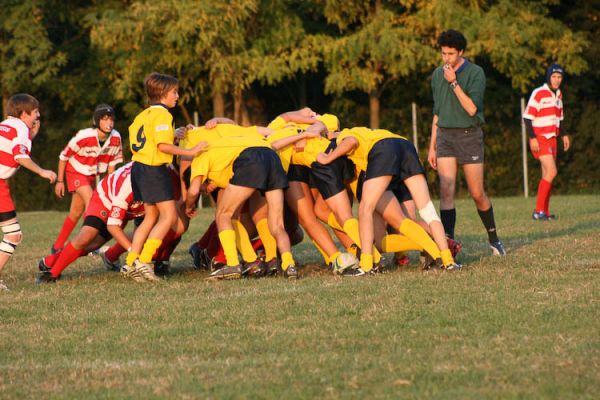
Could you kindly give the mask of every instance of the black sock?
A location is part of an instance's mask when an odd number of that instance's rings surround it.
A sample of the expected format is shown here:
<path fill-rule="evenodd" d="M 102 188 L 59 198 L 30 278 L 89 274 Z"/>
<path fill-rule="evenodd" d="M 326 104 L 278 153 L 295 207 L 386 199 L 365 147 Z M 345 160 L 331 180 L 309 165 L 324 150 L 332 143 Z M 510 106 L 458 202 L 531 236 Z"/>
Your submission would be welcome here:
<path fill-rule="evenodd" d="M 494 217 L 493 211 L 493 207 L 490 206 L 490 208 L 484 211 L 478 210 L 478 213 L 482 221 L 487 232 L 490 243 L 494 243 L 499 240 L 497 235 Z"/>
<path fill-rule="evenodd" d="M 447 237 L 454 239 L 454 232 L 456 221 L 456 208 L 446 210 L 440 210 L 441 218 L 444 229 Z M 493 221 L 493 216 L 492 219 Z"/>

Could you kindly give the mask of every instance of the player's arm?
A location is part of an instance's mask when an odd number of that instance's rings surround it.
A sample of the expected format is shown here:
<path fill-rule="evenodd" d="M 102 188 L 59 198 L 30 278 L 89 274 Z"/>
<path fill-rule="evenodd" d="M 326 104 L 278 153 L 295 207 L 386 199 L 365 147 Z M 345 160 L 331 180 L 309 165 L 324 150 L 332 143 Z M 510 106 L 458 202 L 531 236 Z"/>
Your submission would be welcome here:
<path fill-rule="evenodd" d="M 322 164 L 325 165 L 329 164 L 338 158 L 350 153 L 356 149 L 360 145 L 357 139 L 351 136 L 348 136 L 342 140 L 340 144 L 331 152 L 327 154 L 323 153 L 318 154 L 317 161 Z"/>
<path fill-rule="evenodd" d="M 187 191 L 188 189 L 185 177 L 186 172 L 191 166 L 193 158 L 188 156 L 184 156 L 180 158 L 179 173 L 182 199 L 186 200 L 187 196 Z"/>
<path fill-rule="evenodd" d="M 131 242 L 129 238 L 125 232 L 120 224 L 107 224 L 107 229 L 108 231 L 119 245 L 126 249 L 131 249 Z"/>
<path fill-rule="evenodd" d="M 266 127 L 257 126 L 257 132 L 264 137 L 267 137 L 271 135 L 275 132 L 275 130 L 270 128 Z"/>
<path fill-rule="evenodd" d="M 195 146 L 189 149 L 184 149 L 176 145 L 168 143 L 159 143 L 157 147 L 162 152 L 168 154 L 179 156 L 189 156 L 193 157 L 203 151 L 208 147 L 208 143 L 206 141 L 202 141 Z"/>
<path fill-rule="evenodd" d="M 59 159 L 58 166 L 57 175 L 57 179 L 55 187 L 55 193 L 58 198 L 60 198 L 64 197 L 65 191 L 65 181 L 64 183 L 65 175 L 65 171 L 67 163 L 68 162 L 62 159 Z"/>
<path fill-rule="evenodd" d="M 211 129 L 215 128 L 218 124 L 231 124 L 236 125 L 238 124 L 234 121 L 228 118 L 224 117 L 216 117 L 209 120 L 204 124 L 207 129 Z"/>
<path fill-rule="evenodd" d="M 299 110 L 284 113 L 279 116 L 286 122 L 290 122 L 304 124 L 312 124 L 316 122 L 316 119 L 317 113 L 307 107 Z"/>
<path fill-rule="evenodd" d="M 203 180 L 203 176 L 196 176 L 191 182 L 189 187 L 187 191 L 187 195 L 185 200 L 186 206 L 186 215 L 191 218 L 196 215 L 197 204 L 200 193 L 201 185 Z"/>
<path fill-rule="evenodd" d="M 50 181 L 50 183 L 54 183 L 56 180 L 56 175 L 55 171 L 43 169 L 30 158 L 28 157 L 22 157 L 20 158 L 15 158 L 15 161 L 20 165 L 38 175 L 41 177 Z"/>
<path fill-rule="evenodd" d="M 443 69 L 444 73 L 444 77 L 451 86 L 454 93 L 459 101 L 461 105 L 468 115 L 472 117 L 476 115 L 477 111 L 477 107 L 476 102 L 471 98 L 475 94 L 471 92 L 471 96 L 467 95 L 463 89 L 458 83 L 454 69 L 447 64 Z M 475 81 L 472 86 L 476 88 L 483 84 L 483 89 L 485 86 L 485 81 L 479 82 L 480 79 L 486 79 L 483 77 L 478 77 Z M 477 96 L 483 98 L 483 93 L 478 93 Z M 474 90 L 478 92 L 478 89 Z"/>
<path fill-rule="evenodd" d="M 430 142 L 427 159 L 431 167 L 435 170 L 437 169 L 437 160 L 436 151 L 437 135 L 438 125 L 437 127 L 438 119 L 438 115 L 434 114 L 433 118 Z"/>

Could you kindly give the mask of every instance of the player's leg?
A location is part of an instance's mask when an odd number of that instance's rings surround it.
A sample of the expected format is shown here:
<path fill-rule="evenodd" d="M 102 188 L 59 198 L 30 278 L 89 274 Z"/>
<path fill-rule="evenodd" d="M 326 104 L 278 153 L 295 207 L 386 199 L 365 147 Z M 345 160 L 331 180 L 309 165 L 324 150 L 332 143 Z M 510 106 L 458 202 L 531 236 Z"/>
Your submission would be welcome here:
<path fill-rule="evenodd" d="M 332 228 L 334 233 L 340 242 L 346 249 L 348 251 L 356 255 L 354 241 L 343 231 L 343 227 L 339 223 L 333 212 L 329 207 L 323 197 L 317 189 L 311 189 L 314 201 L 314 212 L 318 219 Z M 349 200 L 350 196 L 348 196 Z"/>
<path fill-rule="evenodd" d="M 72 194 L 69 213 L 63 222 L 61 229 L 52 247 L 54 251 L 62 248 L 79 220 L 83 214 L 93 194 L 93 188 L 89 185 L 79 186 Z"/>
<path fill-rule="evenodd" d="M 266 192 L 265 194 L 268 210 L 268 226 L 270 231 L 276 239 L 278 249 L 281 255 L 281 267 L 284 273 L 287 278 L 295 279 L 298 277 L 294 259 L 292 255 L 290 241 L 284 226 L 283 216 L 284 202 L 284 194 L 282 189 L 275 189 Z"/>
<path fill-rule="evenodd" d="M 441 157 L 437 159 L 437 168 L 440 184 L 440 216 L 447 236 L 454 239 L 454 233 L 456 222 L 456 212 L 454 200 L 455 196 L 457 172 L 457 161 L 455 157 Z"/>
<path fill-rule="evenodd" d="M 543 212 L 547 218 L 550 217 L 549 210 L 549 201 L 551 194 L 553 183 L 553 181 L 557 175 L 557 168 L 554 156 L 549 154 L 544 155 L 540 155 L 539 160 L 541 164 L 542 174 L 538 188 L 538 193 L 535 212 Z"/>
<path fill-rule="evenodd" d="M 497 234 L 493 208 L 491 203 L 484 190 L 484 163 L 476 164 L 463 164 L 463 170 L 470 194 L 476 205 L 479 216 L 486 230 L 493 255 L 505 256 L 506 252 L 502 243 L 498 238 Z"/>
<path fill-rule="evenodd" d="M 22 240 L 21 228 L 16 216 L 14 209 L 9 212 L 0 212 L 0 229 L 2 232 L 2 239 L 0 242 L 0 274 L 4 267 L 12 256 L 15 250 Z M 0 279 L 0 290 L 8 290 L 7 286 Z"/>

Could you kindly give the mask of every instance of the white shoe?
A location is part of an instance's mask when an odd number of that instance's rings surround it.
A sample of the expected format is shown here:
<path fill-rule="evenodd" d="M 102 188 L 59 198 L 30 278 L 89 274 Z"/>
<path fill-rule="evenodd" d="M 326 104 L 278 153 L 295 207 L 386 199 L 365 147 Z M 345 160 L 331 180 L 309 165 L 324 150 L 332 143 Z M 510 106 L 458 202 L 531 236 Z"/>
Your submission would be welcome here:
<path fill-rule="evenodd" d="M 99 254 L 103 262 L 104 267 L 109 271 L 119 272 L 121 269 L 121 265 L 118 259 L 114 262 L 109 261 L 106 257 L 105 252 L 111 247 L 107 246 L 103 246 L 103 247 L 99 249 Z"/>
<path fill-rule="evenodd" d="M 129 279 L 132 279 L 136 282 L 144 282 L 146 281 L 142 275 L 140 271 L 139 271 L 133 267 L 126 264 L 122 266 L 121 271 L 122 276 Z"/>
<path fill-rule="evenodd" d="M 161 279 L 155 275 L 154 270 L 154 266 L 151 264 L 142 263 L 139 259 L 133 262 L 133 268 L 139 272 L 145 280 L 156 282 L 161 281 Z"/>

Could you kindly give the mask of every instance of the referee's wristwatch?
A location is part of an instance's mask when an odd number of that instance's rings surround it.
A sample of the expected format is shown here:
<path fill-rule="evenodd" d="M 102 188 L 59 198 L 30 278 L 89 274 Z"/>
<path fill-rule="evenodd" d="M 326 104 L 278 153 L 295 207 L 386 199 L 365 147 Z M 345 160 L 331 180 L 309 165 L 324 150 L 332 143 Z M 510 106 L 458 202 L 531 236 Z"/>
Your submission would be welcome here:
<path fill-rule="evenodd" d="M 456 79 L 455 81 L 451 82 L 450 85 L 452 89 L 455 89 L 458 85 L 458 83 Z"/>

